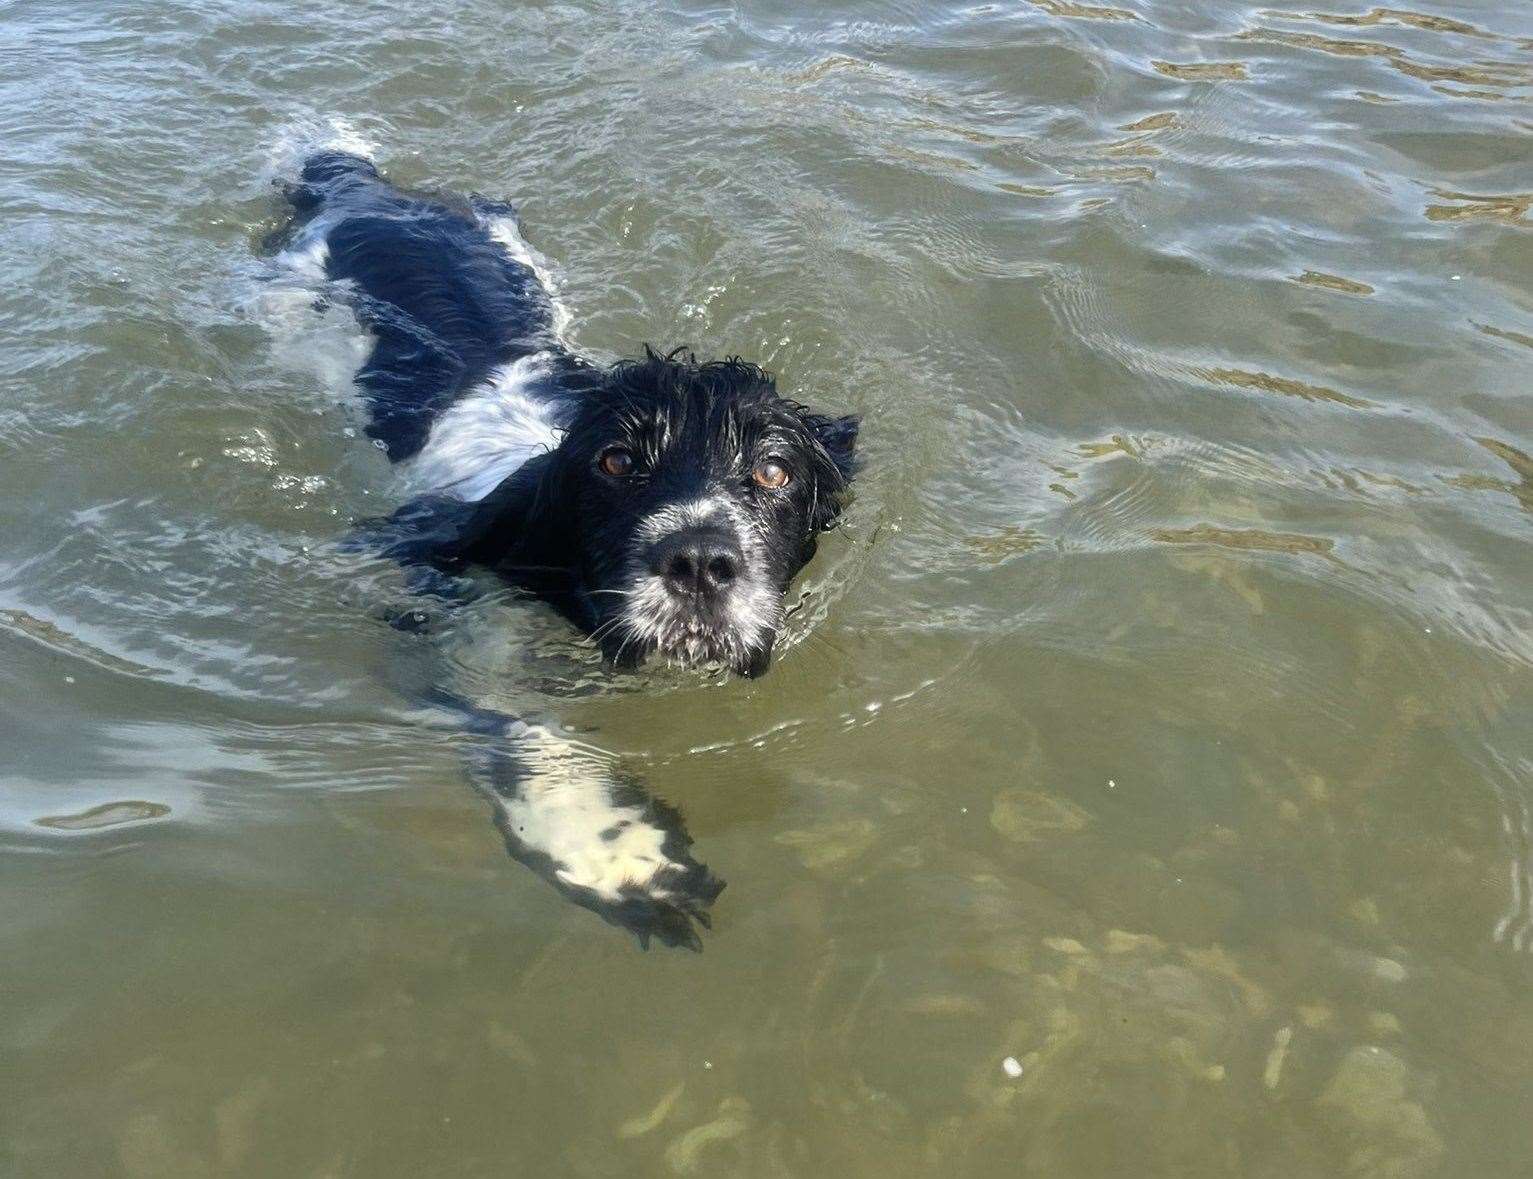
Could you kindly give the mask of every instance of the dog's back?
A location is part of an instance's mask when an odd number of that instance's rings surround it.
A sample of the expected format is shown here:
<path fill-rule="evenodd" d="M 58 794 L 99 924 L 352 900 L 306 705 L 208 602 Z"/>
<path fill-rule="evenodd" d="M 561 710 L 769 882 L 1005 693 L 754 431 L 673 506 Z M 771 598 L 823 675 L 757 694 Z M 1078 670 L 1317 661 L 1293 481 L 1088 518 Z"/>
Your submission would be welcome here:
<path fill-rule="evenodd" d="M 286 188 L 295 216 L 283 235 L 283 262 L 313 278 L 345 281 L 353 288 L 357 313 L 375 336 L 373 351 L 355 377 L 371 412 L 367 431 L 396 463 L 418 457 L 417 466 L 439 469 L 432 481 L 442 486 L 462 477 L 470 463 L 454 439 L 434 437 L 439 420 L 458 402 L 475 400 L 473 429 L 450 432 L 483 444 L 496 436 L 494 418 L 517 437 L 511 462 L 556 438 L 559 373 L 579 364 L 558 344 L 555 306 L 517 229 L 511 206 L 475 200 L 463 205 L 414 195 L 388 185 L 368 159 L 326 149 L 306 160 L 299 182 Z M 493 475 L 509 465 L 502 454 Z M 489 476 L 471 480 L 475 491 Z"/>

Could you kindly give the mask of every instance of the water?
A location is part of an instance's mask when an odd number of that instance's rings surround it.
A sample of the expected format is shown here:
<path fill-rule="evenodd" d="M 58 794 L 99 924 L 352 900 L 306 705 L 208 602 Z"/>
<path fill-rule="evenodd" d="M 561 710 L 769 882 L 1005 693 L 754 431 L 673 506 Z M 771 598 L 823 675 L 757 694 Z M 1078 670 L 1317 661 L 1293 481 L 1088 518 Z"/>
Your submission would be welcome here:
<path fill-rule="evenodd" d="M 1328 0 L 1278 11 L 1233 3 L 932 5 L 365 3 L 27 3 L 2 9 L 0 506 L 0 1171 L 26 1175 L 1517 1175 L 1533 1156 L 1533 558 L 1533 368 L 1533 16 L 1488 0 L 1369 9 Z M 400 183 L 515 197 L 573 312 L 571 339 L 602 359 L 679 341 L 764 362 L 804 401 L 863 414 L 866 466 L 849 518 L 805 576 L 788 652 L 761 682 L 606 677 L 558 619 L 505 600 L 421 640 L 378 621 L 404 594 L 394 570 L 332 547 L 350 521 L 389 507 L 397 489 L 343 399 L 357 338 L 346 316 L 268 298 L 256 247 L 280 216 L 269 182 L 287 149 L 342 119 Z M 464 737 L 414 708 L 401 684 L 429 660 L 612 753 L 685 813 L 699 856 L 728 881 L 702 955 L 638 947 L 507 858 L 463 770 Z"/>

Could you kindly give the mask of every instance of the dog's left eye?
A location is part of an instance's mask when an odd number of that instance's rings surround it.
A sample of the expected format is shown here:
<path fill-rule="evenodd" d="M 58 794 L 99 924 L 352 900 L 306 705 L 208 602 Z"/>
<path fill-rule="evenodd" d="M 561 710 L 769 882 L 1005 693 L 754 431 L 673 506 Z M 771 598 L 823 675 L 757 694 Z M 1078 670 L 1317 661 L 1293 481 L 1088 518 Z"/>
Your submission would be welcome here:
<path fill-rule="evenodd" d="M 616 478 L 631 474 L 636 466 L 636 461 L 631 451 L 621 447 L 612 447 L 602 452 L 597 461 L 598 466 L 604 474 Z"/>
<path fill-rule="evenodd" d="M 752 472 L 752 476 L 755 483 L 764 488 L 775 490 L 779 490 L 783 488 L 790 482 L 791 476 L 787 468 L 778 461 L 769 459 L 757 465 Z"/>

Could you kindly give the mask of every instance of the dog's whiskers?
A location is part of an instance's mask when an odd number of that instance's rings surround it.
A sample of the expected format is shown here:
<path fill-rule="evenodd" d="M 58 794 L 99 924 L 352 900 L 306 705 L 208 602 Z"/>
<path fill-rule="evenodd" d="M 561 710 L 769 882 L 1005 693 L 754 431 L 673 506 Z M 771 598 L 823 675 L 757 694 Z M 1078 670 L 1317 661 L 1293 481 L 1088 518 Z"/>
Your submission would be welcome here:
<path fill-rule="evenodd" d="M 620 645 L 613 659 L 614 663 L 620 662 L 629 645 L 637 640 L 641 637 L 638 632 L 629 627 L 629 634 Z"/>
<path fill-rule="evenodd" d="M 599 643 L 619 627 L 625 625 L 627 620 L 621 615 L 615 615 L 597 626 L 588 637 L 593 643 Z"/>

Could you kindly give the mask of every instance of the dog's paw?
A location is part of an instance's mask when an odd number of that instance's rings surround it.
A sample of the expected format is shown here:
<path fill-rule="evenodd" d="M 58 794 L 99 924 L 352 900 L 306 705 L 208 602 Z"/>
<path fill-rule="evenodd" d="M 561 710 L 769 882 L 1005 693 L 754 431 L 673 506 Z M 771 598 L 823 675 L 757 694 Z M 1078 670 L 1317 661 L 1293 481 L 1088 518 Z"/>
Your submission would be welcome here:
<path fill-rule="evenodd" d="M 698 928 L 711 929 L 711 918 L 707 907 L 711 901 L 685 896 L 674 897 L 634 896 L 625 899 L 610 916 L 615 923 L 634 932 L 643 948 L 647 948 L 652 937 L 665 946 L 684 948 L 697 952 L 702 951 L 702 943 Z"/>
<path fill-rule="evenodd" d="M 654 938 L 666 945 L 701 949 L 698 929 L 710 927 L 709 909 L 725 884 L 693 856 L 681 812 L 649 794 L 641 782 L 593 751 L 552 734 L 542 726 L 510 721 L 475 764 L 477 784 L 495 803 L 495 819 L 512 857 L 535 871 L 569 899 L 611 923 L 633 931 L 645 947 Z"/>
<path fill-rule="evenodd" d="M 395 629 L 410 634 L 428 634 L 435 620 L 431 612 L 419 607 L 413 607 L 394 614 L 389 619 L 389 625 Z"/>
<path fill-rule="evenodd" d="M 420 604 L 405 605 L 377 605 L 369 611 L 371 617 L 403 633 L 422 635 L 432 632 L 437 619 L 436 612 Z"/>
<path fill-rule="evenodd" d="M 698 928 L 712 928 L 709 909 L 725 885 L 704 866 L 685 852 L 681 859 L 631 852 L 615 846 L 609 856 L 587 855 L 579 870 L 556 869 L 554 882 L 571 897 L 618 926 L 632 930 L 646 949 L 652 937 L 665 945 L 698 950 L 702 948 Z"/>

